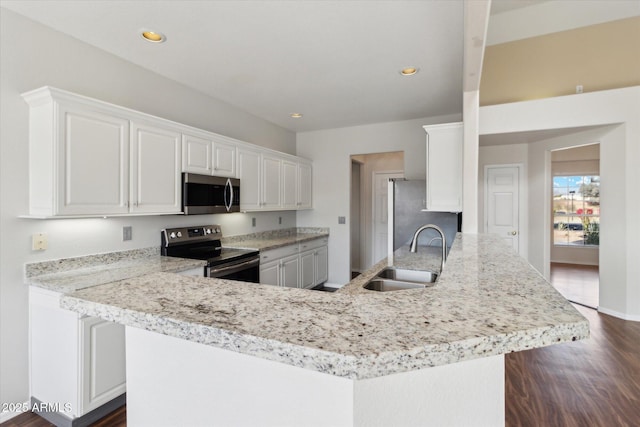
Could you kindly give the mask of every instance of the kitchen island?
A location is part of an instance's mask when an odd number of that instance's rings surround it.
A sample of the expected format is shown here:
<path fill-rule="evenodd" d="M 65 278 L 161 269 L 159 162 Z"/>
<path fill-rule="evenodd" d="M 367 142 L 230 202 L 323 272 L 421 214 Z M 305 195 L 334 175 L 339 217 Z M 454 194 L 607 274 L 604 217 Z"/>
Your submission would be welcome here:
<path fill-rule="evenodd" d="M 221 424 L 250 425 L 500 425 L 504 423 L 504 354 L 588 337 L 588 322 L 526 262 L 494 235 L 458 235 L 440 278 L 434 287 L 383 293 L 365 290 L 362 286 L 390 263 L 403 268 L 432 269 L 439 264 L 439 251 L 421 247 L 417 255 L 399 249 L 391 261 L 385 259 L 335 293 L 328 293 L 157 273 L 85 289 L 61 297 L 62 308 L 120 323 L 127 326 L 127 414 L 131 425 Z"/>

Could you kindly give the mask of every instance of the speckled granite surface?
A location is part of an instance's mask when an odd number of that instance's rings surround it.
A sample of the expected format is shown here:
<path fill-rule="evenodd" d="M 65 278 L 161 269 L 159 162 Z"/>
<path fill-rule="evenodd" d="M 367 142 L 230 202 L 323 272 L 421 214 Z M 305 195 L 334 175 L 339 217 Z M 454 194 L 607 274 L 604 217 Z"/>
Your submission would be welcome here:
<path fill-rule="evenodd" d="M 225 237 L 222 240 L 222 246 L 227 247 L 249 249 L 264 251 L 329 236 L 329 228 L 313 228 L 309 227 L 303 228 L 293 228 L 261 232 L 244 235 Z"/>
<path fill-rule="evenodd" d="M 55 291 L 64 293 L 126 279 L 147 275 L 156 272 L 178 272 L 204 266 L 206 261 L 160 256 L 159 247 L 116 252 L 26 264 L 25 271 L 28 284 Z"/>
<path fill-rule="evenodd" d="M 449 260 L 438 282 L 431 288 L 382 293 L 361 289 L 365 282 L 388 264 L 382 261 L 335 293 L 319 292 L 213 279 L 188 277 L 165 273 L 158 273 L 77 291 L 61 297 L 61 306 L 74 311 L 184 339 L 346 378 L 365 379 L 581 339 L 588 336 L 588 322 L 523 259 L 516 255 L 497 237 L 485 235 L 458 235 L 449 256 Z M 405 268 L 439 265 L 439 249 L 420 250 L 417 255 L 399 251 L 393 262 Z"/>

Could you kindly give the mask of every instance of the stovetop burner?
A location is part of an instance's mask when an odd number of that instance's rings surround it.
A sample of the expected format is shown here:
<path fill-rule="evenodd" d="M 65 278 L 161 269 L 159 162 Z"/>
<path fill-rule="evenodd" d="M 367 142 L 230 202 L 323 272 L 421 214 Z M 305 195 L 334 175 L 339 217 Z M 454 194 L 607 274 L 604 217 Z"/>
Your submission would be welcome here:
<path fill-rule="evenodd" d="M 207 260 L 209 266 L 214 266 L 257 256 L 259 252 L 251 249 L 223 248 L 221 245 L 222 231 L 220 225 L 210 225 L 206 226 L 188 227 L 166 229 L 162 230 L 161 235 L 161 255 L 193 259 Z"/>

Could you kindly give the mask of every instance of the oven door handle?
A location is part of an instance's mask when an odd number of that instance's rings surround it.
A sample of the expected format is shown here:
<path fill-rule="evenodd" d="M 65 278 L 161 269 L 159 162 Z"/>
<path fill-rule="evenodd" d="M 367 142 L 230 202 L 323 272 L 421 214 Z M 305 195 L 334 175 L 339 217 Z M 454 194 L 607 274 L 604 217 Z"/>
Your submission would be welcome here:
<path fill-rule="evenodd" d="M 239 271 L 247 267 L 257 265 L 260 263 L 260 258 L 256 258 L 251 260 L 226 267 L 218 268 L 217 269 L 209 268 L 209 277 L 213 277 L 213 274 L 227 273 L 231 273 L 237 271 Z"/>

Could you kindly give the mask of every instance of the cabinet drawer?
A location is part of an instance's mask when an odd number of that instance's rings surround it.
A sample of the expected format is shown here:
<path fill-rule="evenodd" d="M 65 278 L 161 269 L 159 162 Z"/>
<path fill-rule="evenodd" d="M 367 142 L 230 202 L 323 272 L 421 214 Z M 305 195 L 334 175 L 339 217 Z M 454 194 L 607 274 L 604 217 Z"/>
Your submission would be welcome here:
<path fill-rule="evenodd" d="M 265 263 L 288 256 L 298 254 L 298 245 L 297 244 L 293 245 L 290 245 L 266 251 L 261 251 L 260 256 L 261 264 Z"/>
<path fill-rule="evenodd" d="M 324 237 L 325 238 L 320 238 L 304 242 L 299 244 L 299 248 L 300 252 L 302 252 L 320 247 L 325 246 L 328 244 L 328 238 Z"/>

